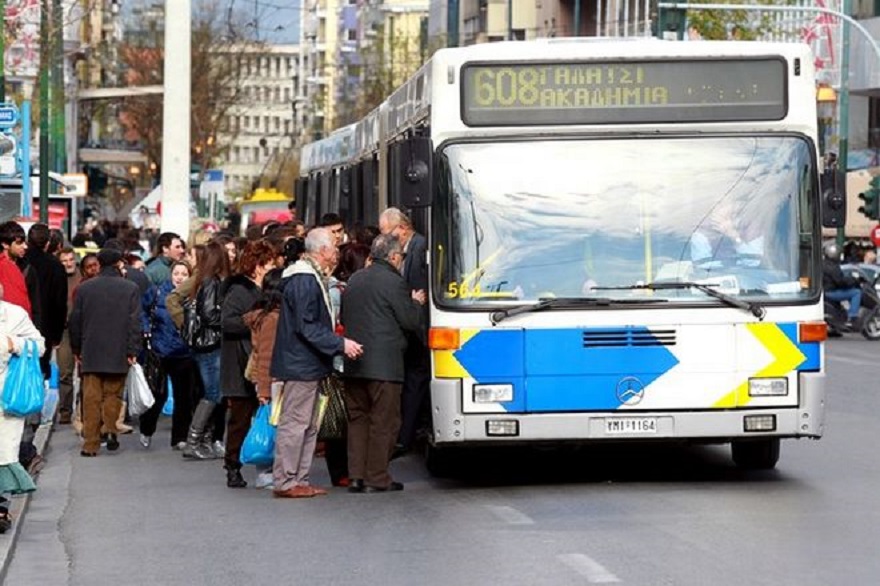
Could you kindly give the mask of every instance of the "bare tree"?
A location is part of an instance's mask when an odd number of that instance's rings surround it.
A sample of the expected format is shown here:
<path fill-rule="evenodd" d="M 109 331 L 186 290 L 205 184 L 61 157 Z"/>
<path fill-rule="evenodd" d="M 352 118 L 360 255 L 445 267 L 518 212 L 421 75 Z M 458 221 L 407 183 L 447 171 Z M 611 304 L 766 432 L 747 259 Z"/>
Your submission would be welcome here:
<path fill-rule="evenodd" d="M 211 166 L 225 154 L 238 133 L 238 128 L 228 123 L 230 116 L 235 108 L 244 102 L 244 74 L 242 55 L 246 48 L 253 50 L 260 43 L 245 40 L 234 31 L 242 29 L 234 24 L 230 16 L 220 12 L 217 6 L 212 4 L 198 14 L 193 24 L 191 52 L 191 153 L 192 161 L 203 171 Z M 120 120 L 127 133 L 126 138 L 139 141 L 148 160 L 161 174 L 162 132 L 162 96 L 133 96 L 124 99 Z M 164 52 L 161 38 L 155 38 L 152 46 L 125 45 L 119 50 L 128 85 L 161 85 L 163 81 L 163 68 Z M 221 130 L 226 138 L 225 144 L 216 139 Z"/>

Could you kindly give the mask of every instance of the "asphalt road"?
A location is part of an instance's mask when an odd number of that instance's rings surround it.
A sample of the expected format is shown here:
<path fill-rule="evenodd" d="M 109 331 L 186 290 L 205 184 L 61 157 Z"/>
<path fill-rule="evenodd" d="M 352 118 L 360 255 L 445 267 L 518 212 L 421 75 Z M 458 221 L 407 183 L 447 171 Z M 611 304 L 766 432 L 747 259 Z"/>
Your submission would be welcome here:
<path fill-rule="evenodd" d="M 613 583 L 639 585 L 874 585 L 880 583 L 880 471 L 875 451 L 880 423 L 880 344 L 850 337 L 829 343 L 827 359 L 830 387 L 826 437 L 819 441 L 785 441 L 776 471 L 746 474 L 733 467 L 727 447 L 634 446 L 575 450 L 518 450 L 475 454 L 455 480 L 432 480 L 417 456 L 395 461 L 395 476 L 407 484 L 404 493 L 356 495 L 335 488 L 328 497 L 293 501 L 273 499 L 267 490 L 228 490 L 219 462 L 185 462 L 167 447 L 168 421 L 149 452 L 140 449 L 135 436 L 125 436 L 121 452 L 92 459 L 78 457 L 78 444 L 67 427 L 53 434 L 48 460 L 7 575 L 6 584 L 136 585 L 351 584 L 413 585 L 454 584 L 552 585 Z M 316 460 L 314 482 L 328 484 L 322 460 Z"/>

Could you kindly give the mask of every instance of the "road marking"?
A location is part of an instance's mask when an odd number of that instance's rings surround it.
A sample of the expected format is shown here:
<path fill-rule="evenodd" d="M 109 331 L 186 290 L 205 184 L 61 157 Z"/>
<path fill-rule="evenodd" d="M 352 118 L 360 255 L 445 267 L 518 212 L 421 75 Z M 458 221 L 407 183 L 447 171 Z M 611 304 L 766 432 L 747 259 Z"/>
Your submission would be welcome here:
<path fill-rule="evenodd" d="M 872 361 L 867 358 L 863 360 L 855 359 L 847 357 L 842 356 L 838 356 L 826 355 L 826 359 L 835 362 L 841 362 L 849 364 L 858 365 L 864 365 L 868 364 Z"/>
<path fill-rule="evenodd" d="M 587 579 L 591 583 L 618 583 L 622 581 L 619 578 L 596 561 L 584 554 L 578 553 L 573 553 L 569 554 L 563 554 L 556 556 L 559 560 Z"/>
<path fill-rule="evenodd" d="M 486 505 L 490 512 L 503 521 L 512 525 L 530 525 L 534 524 L 534 520 L 518 510 L 509 506 L 504 506 Z"/>

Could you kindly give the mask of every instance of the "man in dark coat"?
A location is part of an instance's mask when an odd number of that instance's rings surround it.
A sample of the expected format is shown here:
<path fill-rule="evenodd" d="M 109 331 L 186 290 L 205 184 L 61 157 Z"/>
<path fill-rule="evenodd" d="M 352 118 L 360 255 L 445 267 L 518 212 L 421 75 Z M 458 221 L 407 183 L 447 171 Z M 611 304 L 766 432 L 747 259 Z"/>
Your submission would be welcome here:
<path fill-rule="evenodd" d="M 39 284 L 38 289 L 40 315 L 35 324 L 45 339 L 47 351 L 41 359 L 44 377 L 48 378 L 50 373 L 51 349 L 56 347 L 61 343 L 67 318 L 67 277 L 64 267 L 58 259 L 46 251 L 50 238 L 50 229 L 46 224 L 38 223 L 30 227 L 27 237 L 28 246 L 25 258 L 29 271 L 33 271 Z"/>
<path fill-rule="evenodd" d="M 350 492 L 394 491 L 403 489 L 402 483 L 394 482 L 388 472 L 389 461 L 393 452 L 401 421 L 400 400 L 405 371 L 404 356 L 407 345 L 407 334 L 416 335 L 422 324 L 420 304 L 425 302 L 425 291 L 413 292 L 399 273 L 405 258 L 399 238 L 389 235 L 378 235 L 371 247 L 372 265 L 352 275 L 344 294 L 342 312 L 347 334 L 358 340 L 364 346 L 364 353 L 357 361 L 347 360 L 344 369 L 346 380 L 346 403 L 349 414 L 348 449 Z"/>
<path fill-rule="evenodd" d="M 276 443 L 273 473 L 275 496 L 283 498 L 304 498 L 326 494 L 326 490 L 310 485 L 309 474 L 317 437 L 315 410 L 319 381 L 331 373 L 333 357 L 343 353 L 352 360 L 362 353 L 361 344 L 335 334 L 325 275 L 336 263 L 338 251 L 330 231 L 325 228 L 316 228 L 309 232 L 305 242 L 306 256 L 284 271 L 284 276 L 289 278 L 284 288 L 283 299 L 270 368 L 271 377 L 283 382 L 281 411 L 276 429 Z"/>
<path fill-rule="evenodd" d="M 422 311 L 423 325 L 418 332 L 410 334 L 405 357 L 405 375 L 401 399 L 401 408 L 402 420 L 396 448 L 396 455 L 401 455 L 410 449 L 415 438 L 420 418 L 428 402 L 430 387 L 430 355 L 427 345 L 427 306 Z M 428 287 L 427 250 L 427 239 L 422 235 L 417 233 L 410 218 L 397 208 L 388 208 L 380 215 L 379 224 L 381 233 L 394 235 L 402 242 L 405 259 L 401 271 L 403 278 L 412 292 L 426 292 Z"/>
<path fill-rule="evenodd" d="M 141 348 L 140 297 L 138 286 L 122 277 L 123 256 L 117 249 L 105 249 L 97 254 L 101 269 L 97 277 L 81 283 L 77 291 L 69 323 L 71 348 L 81 365 L 82 374 L 84 441 L 81 456 L 95 456 L 98 452 L 102 422 L 109 433 L 107 441 L 108 451 L 118 449 L 116 421 L 120 412 L 122 395 L 128 368 L 134 363 Z"/>

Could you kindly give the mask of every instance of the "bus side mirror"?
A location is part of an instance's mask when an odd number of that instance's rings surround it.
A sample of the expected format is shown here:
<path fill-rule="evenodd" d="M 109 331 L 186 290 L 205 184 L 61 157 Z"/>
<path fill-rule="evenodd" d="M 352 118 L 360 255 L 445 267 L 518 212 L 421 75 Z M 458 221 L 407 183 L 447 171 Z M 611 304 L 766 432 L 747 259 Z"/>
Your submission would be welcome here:
<path fill-rule="evenodd" d="M 846 184 L 845 174 L 834 169 L 828 169 L 821 175 L 821 217 L 823 227 L 832 228 L 843 228 L 846 222 Z"/>
<path fill-rule="evenodd" d="M 433 149 L 431 140 L 426 137 L 412 137 L 397 145 L 396 170 L 394 175 L 395 191 L 402 205 L 407 208 L 413 208 L 430 206 L 432 202 L 433 183 L 432 178 L 432 157 Z"/>

